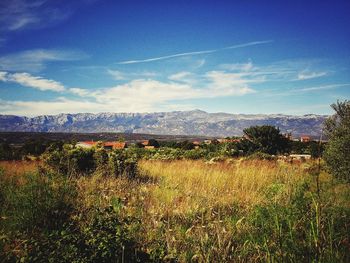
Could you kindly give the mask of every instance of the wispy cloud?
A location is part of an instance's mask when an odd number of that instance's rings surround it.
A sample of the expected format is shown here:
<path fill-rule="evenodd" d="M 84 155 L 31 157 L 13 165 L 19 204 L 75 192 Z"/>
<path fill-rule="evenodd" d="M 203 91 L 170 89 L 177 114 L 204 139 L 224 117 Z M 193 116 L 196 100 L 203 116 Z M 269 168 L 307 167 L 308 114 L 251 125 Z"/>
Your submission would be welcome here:
<path fill-rule="evenodd" d="M 36 49 L 32 50 L 28 50 L 11 54 L 0 56 L 0 70 L 14 71 L 18 71 L 37 72 L 43 70 L 48 62 L 57 61 L 70 61 L 83 59 L 87 57 L 87 55 L 81 51 L 67 50 L 41 49 Z"/>
<path fill-rule="evenodd" d="M 32 88 L 37 89 L 43 91 L 51 91 L 60 92 L 65 90 L 65 87 L 59 82 L 53 80 L 47 79 L 41 77 L 33 76 L 27 73 L 16 73 L 12 74 L 5 72 L 0 72 L 0 80 L 2 81 L 9 82 L 13 82 L 19 84 L 23 86 Z"/>
<path fill-rule="evenodd" d="M 292 91 L 297 92 L 305 92 L 316 91 L 325 90 L 334 89 L 347 86 L 350 86 L 350 83 L 345 83 L 343 84 L 335 84 L 319 86 L 313 87 L 305 88 L 294 90 Z"/>
<path fill-rule="evenodd" d="M 325 72 L 314 72 L 302 71 L 304 72 L 300 72 L 297 77 L 297 80 L 305 80 L 317 78 L 325 76 L 329 73 Z"/>
<path fill-rule="evenodd" d="M 77 0 L 69 2 L 44 0 L 1 0 L 0 5 L 0 31 L 15 31 L 27 29 L 44 28 L 62 22 L 68 18 L 76 11 L 79 6 L 95 2 L 88 0 Z"/>
<path fill-rule="evenodd" d="M 118 62 L 116 63 L 122 65 L 125 64 L 130 64 L 143 63 L 156 61 L 186 56 L 190 56 L 206 54 L 217 52 L 225 50 L 241 48 L 258 45 L 265 44 L 267 44 L 273 42 L 272 40 L 265 40 L 261 41 L 257 41 L 240 44 L 226 47 L 217 49 L 205 50 L 200 51 L 196 51 L 180 53 L 164 56 L 150 58 L 137 60 L 130 60 Z"/>
<path fill-rule="evenodd" d="M 65 12 L 59 8 L 52 5 L 46 0 L 2 0 L 2 3 L 0 5 L 0 29 L 3 31 L 14 31 L 29 28 L 42 27 L 46 27 L 51 24 L 63 20 L 68 16 L 69 12 Z"/>
<path fill-rule="evenodd" d="M 261 95 L 265 97 L 273 97 L 292 96 L 299 95 L 304 93 L 315 92 L 319 92 L 325 90 L 331 90 L 340 88 L 350 86 L 350 83 L 344 83 L 340 84 L 332 84 L 317 86 L 308 87 L 300 88 L 292 88 L 281 92 L 281 90 L 279 89 L 273 89 L 265 90 Z"/>

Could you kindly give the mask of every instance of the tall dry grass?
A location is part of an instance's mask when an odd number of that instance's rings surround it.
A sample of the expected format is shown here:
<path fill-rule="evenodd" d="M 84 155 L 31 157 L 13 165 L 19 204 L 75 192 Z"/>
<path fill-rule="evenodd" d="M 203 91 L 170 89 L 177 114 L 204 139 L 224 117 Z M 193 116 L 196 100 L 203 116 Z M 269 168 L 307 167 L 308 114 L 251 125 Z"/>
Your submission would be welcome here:
<path fill-rule="evenodd" d="M 239 207 L 249 209 L 250 207 L 267 202 L 266 190 L 276 184 L 283 186 L 283 196 L 275 196 L 276 201 L 283 202 L 288 201 L 288 196 L 292 193 L 296 182 L 303 180 L 304 172 L 302 166 L 296 165 L 281 164 L 269 161 L 236 161 L 232 163 L 223 163 L 208 164 L 202 161 L 195 161 L 183 160 L 170 162 L 154 161 L 142 161 L 139 166 L 145 174 L 150 177 L 156 179 L 159 183 L 149 189 L 151 199 L 148 204 L 150 210 L 161 211 L 165 209 L 167 213 L 176 214 L 185 214 L 205 208 L 214 208 L 220 206 L 229 206 L 233 204 L 239 204 Z"/>
<path fill-rule="evenodd" d="M 40 163 L 39 161 L 0 161 L 0 168 L 2 168 L 3 169 L 6 176 L 19 176 L 23 174 L 24 173 L 30 172 L 34 172 L 37 170 Z"/>
<path fill-rule="evenodd" d="M 207 163 L 201 160 L 157 161 L 139 161 L 139 174 L 136 178 L 110 177 L 96 173 L 92 175 L 69 179 L 77 193 L 74 203 L 74 215 L 80 216 L 73 220 L 89 226 L 89 213 L 96 219 L 91 211 L 95 209 L 101 210 L 112 207 L 121 221 L 125 223 L 131 240 L 135 240 L 139 250 L 144 252 L 157 262 L 163 261 L 192 262 L 267 262 L 283 261 L 290 262 L 343 262 L 346 258 L 346 244 L 350 241 L 348 225 L 349 189 L 348 185 L 340 184 L 333 185 L 333 178 L 325 172 L 321 173 L 320 181 L 322 185 L 321 194 L 322 199 L 318 197 L 313 181 L 315 177 L 308 172 L 308 163 L 291 164 L 282 162 L 255 160 L 233 160 L 229 162 Z M 23 163 L 0 163 L 9 174 L 34 169 L 37 164 Z"/>

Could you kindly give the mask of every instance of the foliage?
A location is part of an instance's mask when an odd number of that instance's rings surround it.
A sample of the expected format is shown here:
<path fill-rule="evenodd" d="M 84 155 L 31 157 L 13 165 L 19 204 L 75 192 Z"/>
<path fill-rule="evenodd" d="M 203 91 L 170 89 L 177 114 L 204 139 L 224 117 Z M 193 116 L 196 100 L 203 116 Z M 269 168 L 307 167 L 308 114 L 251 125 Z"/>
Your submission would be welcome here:
<path fill-rule="evenodd" d="M 289 151 L 289 140 L 281 134 L 279 129 L 272 126 L 265 125 L 263 126 L 253 126 L 249 128 L 244 129 L 243 131 L 248 141 L 250 141 L 252 145 L 250 147 L 252 148 L 251 152 L 257 150 L 264 153 L 271 154 L 284 153 Z"/>
<path fill-rule="evenodd" d="M 45 167 L 57 173 L 69 176 L 89 175 L 96 173 L 107 176 L 125 176 L 129 178 L 135 177 L 137 173 L 137 152 L 133 154 L 122 150 L 107 151 L 101 147 L 86 149 L 67 144 L 62 147 L 62 149 L 48 149 L 43 156 Z M 134 150 L 138 151 L 142 149 L 135 148 Z"/>
<path fill-rule="evenodd" d="M 325 123 L 325 133 L 329 138 L 329 142 L 327 146 L 325 151 L 324 158 L 331 172 L 338 178 L 350 182 L 350 117 L 350 101 L 345 100 L 344 102 L 338 102 L 330 106 L 335 110 L 335 114 L 328 119 Z"/>
<path fill-rule="evenodd" d="M 160 146 L 158 141 L 154 139 L 150 139 L 148 142 L 148 146 L 154 146 L 155 148 L 159 148 Z"/>
<path fill-rule="evenodd" d="M 137 162 L 135 158 L 128 157 L 123 151 L 115 151 L 111 153 L 110 152 L 108 162 L 109 174 L 116 177 L 119 176 L 124 176 L 128 178 L 134 178 L 137 174 Z"/>

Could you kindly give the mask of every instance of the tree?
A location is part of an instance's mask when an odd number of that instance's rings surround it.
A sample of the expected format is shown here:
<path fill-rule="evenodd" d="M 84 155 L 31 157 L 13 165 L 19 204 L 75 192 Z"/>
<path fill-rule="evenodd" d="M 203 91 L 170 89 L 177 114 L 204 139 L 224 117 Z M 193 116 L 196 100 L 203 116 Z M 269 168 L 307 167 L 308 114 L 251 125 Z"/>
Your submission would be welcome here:
<path fill-rule="evenodd" d="M 158 141 L 154 139 L 150 139 L 148 142 L 149 147 L 150 146 L 154 146 L 155 148 L 159 148 L 159 146 L 160 146 Z"/>
<path fill-rule="evenodd" d="M 279 129 L 272 126 L 266 125 L 261 126 L 254 126 L 244 129 L 243 131 L 247 140 L 251 142 L 251 148 L 255 151 L 259 151 L 264 153 L 271 154 L 284 153 L 289 151 L 289 140 L 281 134 Z"/>
<path fill-rule="evenodd" d="M 344 180 L 350 183 L 350 101 L 346 100 L 344 102 L 336 101 L 338 102 L 331 105 L 331 106 L 335 112 L 335 114 L 326 120 L 324 126 L 324 131 L 329 140 L 324 153 L 324 158 L 328 167 L 330 171 L 336 178 Z"/>

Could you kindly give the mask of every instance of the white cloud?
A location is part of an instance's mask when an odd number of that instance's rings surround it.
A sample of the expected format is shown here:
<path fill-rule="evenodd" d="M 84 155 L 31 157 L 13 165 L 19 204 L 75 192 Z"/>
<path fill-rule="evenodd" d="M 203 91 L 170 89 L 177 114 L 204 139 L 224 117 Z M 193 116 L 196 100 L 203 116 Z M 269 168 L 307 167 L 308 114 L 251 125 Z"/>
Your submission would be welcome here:
<path fill-rule="evenodd" d="M 1 72 L 0 70 L 0 81 L 6 81 L 7 79 L 7 72 Z"/>
<path fill-rule="evenodd" d="M 82 52 L 78 51 L 54 50 L 38 49 L 33 50 L 29 50 L 11 54 L 5 55 L 0 57 L 0 70 L 16 71 L 20 71 L 37 72 L 45 68 L 45 64 L 52 61 L 70 61 L 82 59 L 88 56 Z"/>
<path fill-rule="evenodd" d="M 53 91 L 60 92 L 65 90 L 65 87 L 59 82 L 53 80 L 47 79 L 41 77 L 33 76 L 27 73 L 16 73 L 12 74 L 5 72 L 0 72 L 0 80 L 2 81 L 9 82 L 13 82 L 19 84 L 23 86 L 29 87 L 43 91 L 47 91 L 48 90 Z"/>
<path fill-rule="evenodd" d="M 193 74 L 190 72 L 186 71 L 183 71 L 176 73 L 169 76 L 168 79 L 175 81 L 186 82 L 187 82 L 188 77 L 191 77 Z"/>
<path fill-rule="evenodd" d="M 90 92 L 86 89 L 78 88 L 71 88 L 68 90 L 72 93 L 77 95 L 81 97 L 85 97 L 89 95 Z"/>
<path fill-rule="evenodd" d="M 207 78 L 211 81 L 211 85 L 216 89 L 225 89 L 229 90 L 233 94 L 237 93 L 242 94 L 253 92 L 253 90 L 249 87 L 248 83 L 257 83 L 266 81 L 264 77 L 251 77 L 249 73 L 235 73 L 220 71 L 211 71 L 206 73 Z"/>
<path fill-rule="evenodd" d="M 255 91 L 247 85 L 253 80 L 241 79 L 239 75 L 230 74 L 223 72 L 210 72 L 206 75 L 202 77 L 206 80 L 200 85 L 198 80 L 198 87 L 187 82 L 177 82 L 169 81 L 165 82 L 149 79 L 141 79 L 133 80 L 127 83 L 108 88 L 98 90 L 91 92 L 81 89 L 70 89 L 70 91 L 83 97 L 92 99 L 98 103 L 105 105 L 112 111 L 128 111 L 132 112 L 145 111 L 153 111 L 157 109 L 160 104 L 166 104 L 173 101 L 180 101 L 192 99 L 209 98 L 227 96 L 235 96 L 244 95 Z M 174 80 L 179 80 L 189 75 L 188 72 L 181 72 L 169 77 Z"/>
<path fill-rule="evenodd" d="M 234 77 L 230 74 L 223 72 L 211 72 L 202 77 L 206 80 L 201 85 L 195 86 L 188 83 L 168 81 L 164 82 L 150 79 L 141 79 L 133 80 L 125 84 L 119 85 L 113 87 L 92 91 L 87 89 L 75 88 L 65 89 L 60 83 L 31 76 L 25 73 L 19 73 L 11 75 L 5 75 L 6 80 L 12 79 L 21 84 L 45 90 L 66 91 L 82 97 L 78 100 L 60 98 L 53 101 L 1 101 L 0 106 L 0 110 L 5 114 L 33 115 L 44 114 L 55 114 L 63 112 L 148 112 L 152 111 L 180 109 L 182 106 L 188 109 L 190 105 L 185 100 L 245 95 L 255 91 L 248 86 L 249 81 L 240 79 L 238 75 Z"/>
<path fill-rule="evenodd" d="M 155 57 L 151 58 L 136 60 L 129 60 L 117 62 L 117 64 L 130 64 L 143 63 L 156 61 L 174 58 L 188 56 L 207 54 L 213 53 L 225 50 L 234 49 L 252 46 L 270 43 L 274 41 L 271 40 L 265 40 L 261 41 L 257 41 L 240 44 L 226 47 L 217 49 L 206 50 L 189 52 L 180 53 L 164 56 Z"/>
<path fill-rule="evenodd" d="M 324 76 L 328 75 L 327 74 L 327 72 L 310 72 L 302 71 L 304 72 L 300 72 L 297 77 L 297 80 L 305 80 L 317 78 Z"/>

